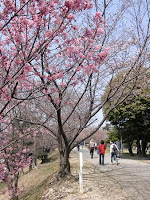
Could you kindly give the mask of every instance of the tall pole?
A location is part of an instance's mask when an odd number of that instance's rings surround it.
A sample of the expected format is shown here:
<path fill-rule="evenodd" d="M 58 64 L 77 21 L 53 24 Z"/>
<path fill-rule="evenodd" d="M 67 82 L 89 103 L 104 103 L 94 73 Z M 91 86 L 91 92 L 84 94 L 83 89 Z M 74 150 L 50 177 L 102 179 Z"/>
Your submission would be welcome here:
<path fill-rule="evenodd" d="M 81 193 L 83 193 L 83 182 L 82 173 L 83 161 L 83 157 L 82 152 L 79 152 L 80 163 L 80 167 L 79 178 L 80 192 Z"/>

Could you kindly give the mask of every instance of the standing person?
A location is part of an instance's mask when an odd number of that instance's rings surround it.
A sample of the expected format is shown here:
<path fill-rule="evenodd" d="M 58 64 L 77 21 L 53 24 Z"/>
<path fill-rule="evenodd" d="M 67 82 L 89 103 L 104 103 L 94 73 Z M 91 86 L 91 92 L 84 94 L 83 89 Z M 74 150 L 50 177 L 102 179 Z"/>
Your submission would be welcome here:
<path fill-rule="evenodd" d="M 80 151 L 80 144 L 78 144 L 77 147 L 78 151 Z"/>
<path fill-rule="evenodd" d="M 120 158 L 121 147 L 121 143 L 119 139 L 118 141 L 115 142 L 119 150 L 118 153 L 117 157 L 118 156 Z"/>
<path fill-rule="evenodd" d="M 82 150 L 84 146 L 84 141 L 81 142 Z"/>
<path fill-rule="evenodd" d="M 115 141 L 112 141 L 110 147 L 110 151 L 111 161 L 112 165 L 114 160 L 118 166 L 117 152 L 119 152 L 119 150 L 117 146 L 114 142 Z"/>
<path fill-rule="evenodd" d="M 94 150 L 95 143 L 93 139 L 91 139 L 90 142 L 90 152 L 91 158 L 93 158 Z"/>
<path fill-rule="evenodd" d="M 97 149 L 97 143 L 95 143 L 94 148 L 96 152 Z"/>
<path fill-rule="evenodd" d="M 98 145 L 97 149 L 100 150 L 99 155 L 99 164 L 102 165 L 100 164 L 104 165 L 104 158 L 106 147 L 103 140 L 101 140 L 101 144 Z"/>

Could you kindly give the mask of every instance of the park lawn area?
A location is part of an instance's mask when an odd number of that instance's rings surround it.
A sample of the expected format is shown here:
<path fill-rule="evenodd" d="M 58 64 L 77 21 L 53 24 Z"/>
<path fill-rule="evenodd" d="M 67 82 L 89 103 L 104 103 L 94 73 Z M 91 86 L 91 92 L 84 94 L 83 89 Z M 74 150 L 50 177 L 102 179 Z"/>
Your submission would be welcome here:
<path fill-rule="evenodd" d="M 19 200 L 41 200 L 41 198 L 44 192 L 50 185 L 54 178 L 54 175 L 57 173 L 59 165 L 59 157 L 58 152 L 54 152 L 49 158 L 49 162 L 42 164 L 39 163 L 38 165 L 38 169 L 34 169 L 29 172 L 28 173 L 28 169 L 23 170 L 26 172 L 19 178 L 19 188 L 23 190 L 22 191 L 19 196 Z M 9 199 L 8 194 L 2 194 L 2 190 L 6 189 L 6 187 L 4 183 L 0 183 L 0 199 L 3 200 Z"/>
<path fill-rule="evenodd" d="M 6 187 L 4 183 L 2 182 L 0 182 L 0 192 Z"/>
<path fill-rule="evenodd" d="M 125 152 L 121 155 L 121 158 L 125 159 L 129 159 L 142 161 L 146 160 L 144 161 L 150 160 L 150 155 L 149 154 L 145 154 L 147 155 L 143 157 L 138 155 L 137 154 L 137 153 L 133 151 L 134 156 L 133 154 L 133 156 L 129 154 L 128 149 L 127 151 L 123 151 Z"/>

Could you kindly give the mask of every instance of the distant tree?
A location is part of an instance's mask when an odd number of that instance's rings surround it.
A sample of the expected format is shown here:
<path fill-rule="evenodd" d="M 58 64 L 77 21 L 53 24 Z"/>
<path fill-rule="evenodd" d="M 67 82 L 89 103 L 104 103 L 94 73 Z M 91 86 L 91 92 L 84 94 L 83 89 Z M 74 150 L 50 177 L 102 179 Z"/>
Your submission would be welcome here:
<path fill-rule="evenodd" d="M 116 127 L 110 124 L 105 124 L 107 125 L 103 128 L 105 129 L 108 136 L 108 139 L 107 137 L 106 142 L 110 143 L 110 141 L 116 141 L 120 139 L 120 134 L 118 130 L 117 131 Z"/>
<path fill-rule="evenodd" d="M 36 155 L 38 158 L 39 159 L 40 159 L 42 164 L 46 162 L 48 162 L 49 158 L 49 155 L 56 149 L 58 145 L 56 141 L 56 140 L 53 139 L 49 134 L 45 133 L 45 132 L 44 130 L 42 134 L 42 131 L 36 139 L 36 145 L 35 149 Z"/>
<path fill-rule="evenodd" d="M 137 96 L 138 97 L 133 97 L 133 99 L 131 99 L 121 104 L 111 112 L 108 118 L 112 125 L 116 125 L 115 126 L 122 136 L 123 136 L 124 140 L 128 145 L 129 152 L 132 154 L 132 144 L 135 139 L 137 142 L 137 152 L 138 154 L 142 154 L 144 156 L 146 152 L 147 143 L 149 142 L 150 138 L 150 133 L 149 135 L 150 127 L 150 102 L 149 98 Z M 140 139 L 142 142 L 142 146 L 140 146 Z"/>
<path fill-rule="evenodd" d="M 144 156 L 145 155 L 146 143 L 147 143 L 149 139 L 148 135 L 149 127 L 149 101 L 150 93 L 149 95 L 150 81 L 150 75 L 149 68 L 143 66 L 140 70 L 140 75 L 137 80 L 136 82 L 132 81 L 128 85 L 125 89 L 124 87 L 124 92 L 126 93 L 131 89 L 129 88 L 133 88 L 133 89 L 124 102 L 117 106 L 109 115 L 107 119 L 108 120 L 109 120 L 114 127 L 110 133 L 115 136 L 115 133 L 122 135 L 125 143 L 127 144 L 129 151 L 132 155 L 132 145 L 134 140 L 137 140 L 137 153 Z M 122 73 L 117 74 L 111 84 L 117 87 L 118 83 L 119 80 L 124 76 L 125 72 L 125 71 L 120 72 Z M 106 112 L 113 103 L 114 102 L 116 97 L 115 97 L 108 101 L 107 103 L 104 107 L 103 111 Z M 107 86 L 105 91 L 104 96 L 108 93 L 108 89 Z M 142 141 L 142 145 L 141 147 L 141 142 L 139 141 Z M 104 98 L 103 96 L 102 99 Z"/>

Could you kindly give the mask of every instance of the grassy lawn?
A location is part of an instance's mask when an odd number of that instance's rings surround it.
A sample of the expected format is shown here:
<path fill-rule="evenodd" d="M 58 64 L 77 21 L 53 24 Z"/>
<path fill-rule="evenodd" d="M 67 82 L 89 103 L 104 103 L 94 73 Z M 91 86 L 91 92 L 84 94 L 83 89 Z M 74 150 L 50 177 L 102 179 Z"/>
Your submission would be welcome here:
<path fill-rule="evenodd" d="M 133 156 L 129 154 L 127 150 L 126 151 L 125 150 L 121 156 L 121 158 L 126 159 L 138 160 L 142 160 L 140 161 L 145 160 L 150 160 L 150 155 L 148 154 L 147 153 L 145 157 L 144 157 L 137 155 L 136 152 L 133 152 L 134 155 Z"/>
<path fill-rule="evenodd" d="M 1 191 L 6 187 L 4 183 L 2 182 L 0 182 L 0 191 Z"/>
<path fill-rule="evenodd" d="M 28 169 L 25 169 L 25 173 L 19 178 L 19 188 L 23 189 L 24 190 L 20 193 L 19 198 L 21 200 L 41 200 L 41 198 L 44 192 L 49 186 L 54 176 L 53 176 L 58 170 L 59 159 L 58 154 L 56 151 L 54 154 L 50 156 L 49 162 L 44 164 L 38 164 L 38 169 L 35 169 L 29 172 L 28 173 Z M 8 195 L 5 194 L 5 195 L 2 194 L 2 190 L 6 188 L 5 184 L 4 183 L 0 183 L 0 199 L 3 200 L 9 199 Z"/>

